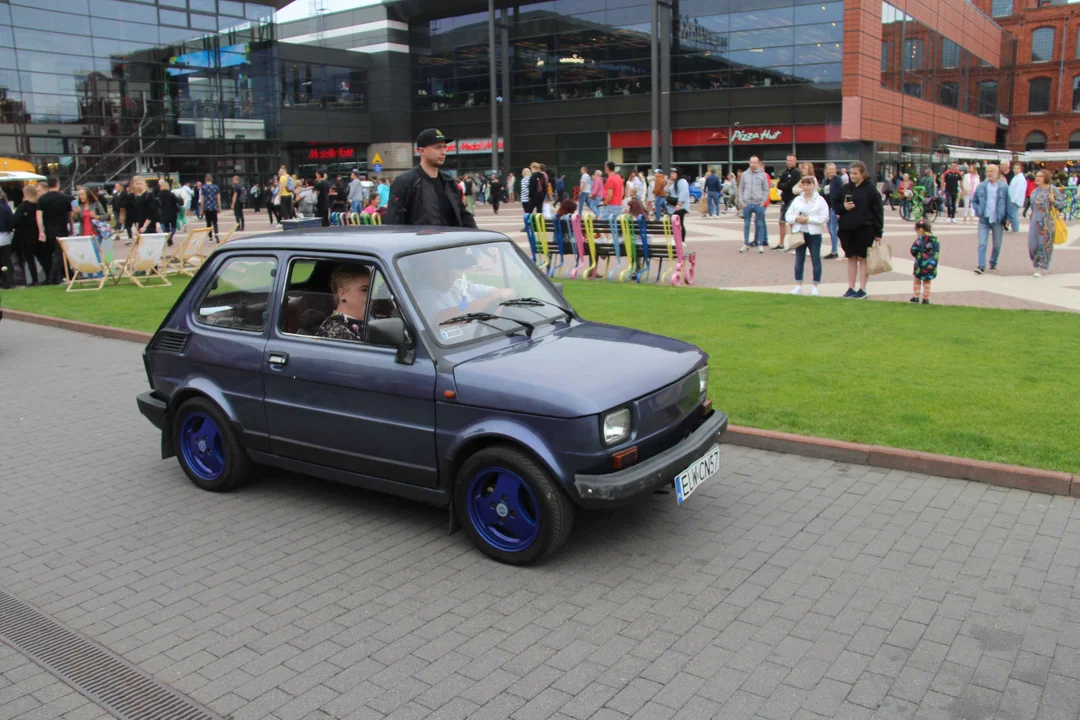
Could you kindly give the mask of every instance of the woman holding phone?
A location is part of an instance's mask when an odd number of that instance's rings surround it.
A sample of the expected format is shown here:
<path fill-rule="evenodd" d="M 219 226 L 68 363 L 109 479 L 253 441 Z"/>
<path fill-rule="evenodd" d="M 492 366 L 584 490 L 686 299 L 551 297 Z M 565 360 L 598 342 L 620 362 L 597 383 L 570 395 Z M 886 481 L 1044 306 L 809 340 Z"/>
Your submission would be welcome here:
<path fill-rule="evenodd" d="M 869 248 L 881 240 L 884 227 L 884 211 L 881 195 L 869 178 L 865 164 L 856 160 L 849 167 L 850 179 L 836 199 L 833 208 L 838 217 L 838 235 L 847 260 L 849 287 L 843 297 L 861 299 L 867 298 L 866 288 L 868 277 L 866 261 Z"/>

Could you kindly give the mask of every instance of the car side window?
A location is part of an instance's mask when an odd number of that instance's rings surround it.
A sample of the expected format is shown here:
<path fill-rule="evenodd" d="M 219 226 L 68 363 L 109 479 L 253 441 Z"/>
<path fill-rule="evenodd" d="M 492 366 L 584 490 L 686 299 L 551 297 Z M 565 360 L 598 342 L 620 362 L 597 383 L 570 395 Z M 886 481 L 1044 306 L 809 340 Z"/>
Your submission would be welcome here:
<path fill-rule="evenodd" d="M 227 259 L 217 270 L 196 311 L 197 322 L 218 327 L 259 332 L 265 328 L 270 296 L 277 267 L 277 259 L 273 257 L 240 256 Z"/>
<path fill-rule="evenodd" d="M 371 263 L 353 260 L 348 261 L 314 258 L 296 258 L 290 264 L 280 317 L 279 330 L 285 334 L 360 343 L 367 343 L 367 324 L 370 320 L 401 316 L 389 286 L 381 272 Z"/>

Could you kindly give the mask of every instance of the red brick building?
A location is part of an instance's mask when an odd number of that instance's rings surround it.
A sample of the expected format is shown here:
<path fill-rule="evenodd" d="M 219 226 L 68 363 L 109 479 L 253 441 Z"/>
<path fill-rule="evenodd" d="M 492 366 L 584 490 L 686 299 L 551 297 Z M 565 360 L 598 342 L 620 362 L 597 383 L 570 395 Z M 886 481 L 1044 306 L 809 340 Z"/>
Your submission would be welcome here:
<path fill-rule="evenodd" d="M 1007 112 L 1010 119 L 1005 148 L 1015 151 L 1080 149 L 1080 5 L 1067 3 L 1062 0 L 973 0 L 975 5 L 1016 39 L 1015 57 L 1001 59 L 1014 87 Z"/>

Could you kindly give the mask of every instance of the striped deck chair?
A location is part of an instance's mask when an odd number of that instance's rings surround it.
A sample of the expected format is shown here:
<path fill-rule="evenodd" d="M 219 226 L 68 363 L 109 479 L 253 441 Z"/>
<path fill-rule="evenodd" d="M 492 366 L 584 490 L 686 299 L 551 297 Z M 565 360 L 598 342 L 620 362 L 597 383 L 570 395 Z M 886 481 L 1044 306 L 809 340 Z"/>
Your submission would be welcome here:
<path fill-rule="evenodd" d="M 100 290 L 112 275 L 110 267 L 95 236 L 72 236 L 58 239 L 62 248 L 67 270 L 67 292 L 76 291 Z M 96 284 L 96 287 L 81 287 L 88 284 Z"/>
<path fill-rule="evenodd" d="M 163 273 L 168 274 L 178 273 L 190 275 L 201 266 L 210 252 L 209 246 L 209 236 L 212 228 L 204 227 L 190 230 L 183 240 L 173 246 L 172 253 L 168 255 L 163 265 Z"/>
<path fill-rule="evenodd" d="M 119 272 L 114 275 L 114 282 L 118 284 L 123 278 L 128 278 L 139 287 L 155 287 L 170 286 L 171 282 L 166 278 L 162 270 L 165 263 L 164 252 L 169 233 L 156 233 L 154 234 L 142 234 L 138 236 L 127 257 L 119 266 Z M 145 286 L 135 274 L 142 273 L 141 281 L 147 281 L 156 277 L 162 282 L 151 285 L 148 282 Z"/>

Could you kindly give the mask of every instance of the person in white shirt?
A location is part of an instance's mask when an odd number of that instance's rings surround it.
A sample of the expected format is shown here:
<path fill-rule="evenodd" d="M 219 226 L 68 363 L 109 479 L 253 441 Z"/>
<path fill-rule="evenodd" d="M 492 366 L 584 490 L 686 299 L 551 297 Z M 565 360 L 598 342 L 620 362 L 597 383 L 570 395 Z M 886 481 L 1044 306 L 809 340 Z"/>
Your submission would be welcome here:
<path fill-rule="evenodd" d="M 973 219 L 978 223 L 978 219 L 974 212 L 972 205 L 972 199 L 976 189 L 980 182 L 980 178 L 973 164 L 965 169 L 966 171 L 962 178 L 961 189 L 964 201 L 964 212 L 963 221 L 967 222 Z"/>
<path fill-rule="evenodd" d="M 822 273 L 821 248 L 822 234 L 829 221 L 829 207 L 823 196 L 818 192 L 816 176 L 812 175 L 804 175 L 799 184 L 800 194 L 795 196 L 787 209 L 785 220 L 791 227 L 791 234 L 802 232 L 804 243 L 796 248 L 795 271 L 796 284 L 791 293 L 796 295 L 801 294 L 806 253 L 809 248 L 813 271 L 813 284 L 811 294 L 815 296 L 819 295 L 819 285 Z"/>
<path fill-rule="evenodd" d="M 1008 231 L 1013 232 L 1019 232 L 1020 211 L 1024 204 L 1027 193 L 1027 182 L 1021 163 L 1014 163 L 1013 168 L 1014 174 L 1009 184 L 1009 199 L 1007 213 Z"/>
<path fill-rule="evenodd" d="M 591 176 L 588 171 L 587 167 L 581 166 L 581 176 L 579 182 L 579 191 L 577 212 L 580 216 L 587 204 L 588 205 L 592 184 Z"/>

